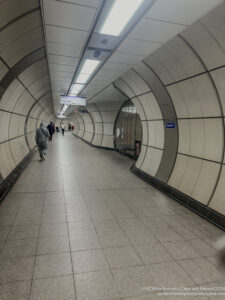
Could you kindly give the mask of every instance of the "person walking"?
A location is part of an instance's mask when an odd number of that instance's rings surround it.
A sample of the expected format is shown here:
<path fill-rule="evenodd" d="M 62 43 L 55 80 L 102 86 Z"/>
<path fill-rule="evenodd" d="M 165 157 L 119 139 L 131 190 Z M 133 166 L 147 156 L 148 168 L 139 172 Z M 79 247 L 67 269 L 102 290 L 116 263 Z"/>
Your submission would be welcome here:
<path fill-rule="evenodd" d="M 49 140 L 52 141 L 52 137 L 55 131 L 54 126 L 52 121 L 47 127 L 50 137 Z"/>
<path fill-rule="evenodd" d="M 61 125 L 62 135 L 64 135 L 65 130 L 65 126 L 63 122 Z"/>
<path fill-rule="evenodd" d="M 41 122 L 40 126 L 41 127 L 36 130 L 36 134 L 35 138 L 36 142 L 37 145 L 39 150 L 40 160 L 41 161 L 45 160 L 46 153 L 47 149 L 47 139 L 50 138 L 49 132 L 48 131 L 46 127 L 44 122 Z"/>

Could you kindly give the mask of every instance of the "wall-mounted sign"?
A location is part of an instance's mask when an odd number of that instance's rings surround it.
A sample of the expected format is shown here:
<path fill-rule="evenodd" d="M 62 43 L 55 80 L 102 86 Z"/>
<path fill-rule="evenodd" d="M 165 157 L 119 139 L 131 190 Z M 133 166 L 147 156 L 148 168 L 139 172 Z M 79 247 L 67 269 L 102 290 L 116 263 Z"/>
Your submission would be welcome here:
<path fill-rule="evenodd" d="M 60 103 L 62 104 L 73 105 L 86 106 L 86 98 L 84 97 L 73 96 L 61 95 L 60 98 Z"/>
<path fill-rule="evenodd" d="M 176 126 L 174 122 L 167 122 L 166 124 L 166 128 L 175 128 Z"/>

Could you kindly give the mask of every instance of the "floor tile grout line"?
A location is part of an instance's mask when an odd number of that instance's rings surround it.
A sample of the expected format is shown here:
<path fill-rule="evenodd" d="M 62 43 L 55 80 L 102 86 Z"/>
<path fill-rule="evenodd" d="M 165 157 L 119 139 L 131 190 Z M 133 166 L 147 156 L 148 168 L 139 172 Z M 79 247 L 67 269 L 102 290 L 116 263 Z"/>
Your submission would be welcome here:
<path fill-rule="evenodd" d="M 74 295 L 76 300 L 77 298 L 77 294 L 75 278 L 75 271 L 73 265 L 72 253 L 71 248 L 71 244 L 69 232 L 69 226 L 68 219 L 67 208 L 65 199 L 65 195 L 64 184 L 63 185 L 63 196 L 65 208 L 66 216 L 67 231 L 68 235 L 69 247 L 70 259 L 72 271 L 73 277 L 73 281 Z M 62 169 L 61 167 L 61 171 L 62 173 Z"/>
<path fill-rule="evenodd" d="M 34 274 L 35 268 L 37 257 L 37 253 L 38 249 L 39 241 L 41 226 L 41 221 L 39 226 L 37 238 L 36 250 L 34 258 L 33 270 L 31 280 L 31 284 L 30 288 L 29 299 L 31 300 L 32 290 L 34 278 Z M 42 220 L 42 216 L 44 207 L 44 198 L 43 200 L 41 214 L 41 218 Z"/>

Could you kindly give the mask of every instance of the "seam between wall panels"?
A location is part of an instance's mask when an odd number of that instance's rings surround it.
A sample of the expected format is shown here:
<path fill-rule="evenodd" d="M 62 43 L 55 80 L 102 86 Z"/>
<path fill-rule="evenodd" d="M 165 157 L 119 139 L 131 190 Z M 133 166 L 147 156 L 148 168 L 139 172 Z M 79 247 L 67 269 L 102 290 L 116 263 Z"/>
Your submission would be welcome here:
<path fill-rule="evenodd" d="M 220 178 L 223 166 L 224 159 L 225 153 L 225 121 L 223 117 L 223 111 L 222 104 L 218 90 L 209 70 L 207 68 L 204 62 L 198 53 L 190 43 L 180 34 L 178 35 L 193 52 L 199 60 L 206 71 L 211 82 L 217 97 L 219 108 L 220 106 L 221 118 L 221 119 L 223 123 L 223 144 L 222 155 L 221 159 L 220 168 L 216 182 L 211 195 L 206 205 L 209 206 L 210 203 L 216 191 Z M 194 189 L 197 183 L 197 181 L 192 191 L 192 193 Z"/>
<path fill-rule="evenodd" d="M 95 103 L 94 103 L 97 109 L 97 110 L 99 113 L 101 119 L 102 127 L 102 134 L 100 146 L 102 146 L 103 141 L 104 129 L 103 120 L 101 112 L 97 104 Z"/>

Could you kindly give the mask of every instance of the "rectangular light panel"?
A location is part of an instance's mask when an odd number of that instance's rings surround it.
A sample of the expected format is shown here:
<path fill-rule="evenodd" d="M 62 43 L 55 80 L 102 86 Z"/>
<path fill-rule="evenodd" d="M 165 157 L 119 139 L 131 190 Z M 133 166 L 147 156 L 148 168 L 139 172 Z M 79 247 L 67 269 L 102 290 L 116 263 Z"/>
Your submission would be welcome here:
<path fill-rule="evenodd" d="M 72 96 L 62 95 L 61 97 L 60 95 L 60 100 L 61 104 L 73 105 L 86 106 L 86 98 L 84 97 Z"/>
<path fill-rule="evenodd" d="M 114 3 L 106 18 L 106 19 L 100 31 L 101 34 L 103 34 L 115 36 L 119 36 L 122 31 L 128 22 L 132 17 L 144 0 L 114 0 Z"/>
<path fill-rule="evenodd" d="M 82 84 L 86 83 L 89 78 L 93 72 L 94 72 L 98 65 L 99 65 L 100 61 L 96 60 L 86 59 L 78 76 L 76 80 L 77 85 L 78 84 L 80 83 Z"/>

